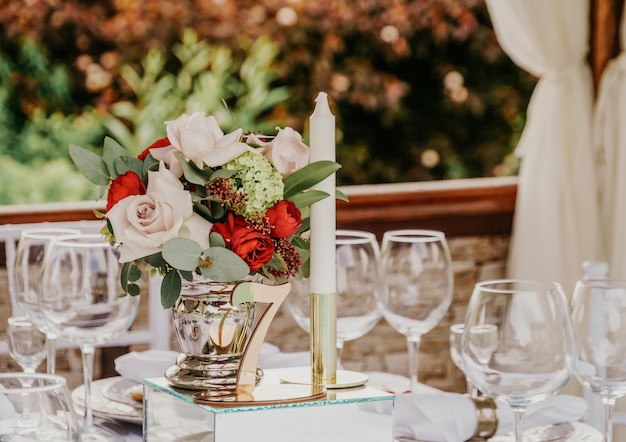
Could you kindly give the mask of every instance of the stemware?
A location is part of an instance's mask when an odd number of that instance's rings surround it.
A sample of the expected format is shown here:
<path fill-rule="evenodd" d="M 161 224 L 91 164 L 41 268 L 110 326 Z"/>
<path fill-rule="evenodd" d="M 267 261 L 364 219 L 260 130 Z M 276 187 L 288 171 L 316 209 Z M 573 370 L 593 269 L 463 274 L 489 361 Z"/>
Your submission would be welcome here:
<path fill-rule="evenodd" d="M 471 382 L 465 373 L 465 369 L 462 357 L 462 338 L 465 325 L 462 323 L 458 323 L 450 326 L 449 342 L 450 346 L 450 352 L 451 358 L 456 367 L 463 372 L 464 376 L 465 376 L 467 392 L 470 397 L 476 397 L 478 393 L 476 387 Z"/>
<path fill-rule="evenodd" d="M 617 280 L 599 279 L 578 281 L 575 286 L 571 303 L 571 312 L 578 345 L 579 359 L 575 374 L 582 384 L 601 399 L 604 411 L 604 427 L 605 441 L 611 442 L 613 437 L 613 415 L 616 399 L 626 395 L 626 280 Z"/>
<path fill-rule="evenodd" d="M 493 280 L 476 283 L 467 310 L 462 343 L 462 355 L 466 373 L 472 383 L 484 394 L 494 399 L 502 399 L 510 405 L 514 415 L 516 442 L 523 441 L 523 425 L 526 407 L 532 403 L 540 402 L 560 391 L 572 376 L 576 365 L 577 353 L 574 331 L 565 296 L 559 283 L 518 280 Z"/>
<path fill-rule="evenodd" d="M 62 338 L 78 344 L 82 351 L 85 399 L 84 397 L 84 414 L 81 432 L 82 441 L 116 440 L 115 435 L 102 433 L 106 430 L 94 427 L 91 403 L 91 387 L 95 347 L 111 340 L 130 327 L 137 313 L 139 296 L 120 296 L 123 292 L 120 282 L 121 265 L 115 249 L 98 234 L 80 234 L 60 237 L 51 241 L 44 259 L 42 279 L 42 289 L 38 292 L 40 310 L 46 323 L 52 331 Z"/>
<path fill-rule="evenodd" d="M 375 235 L 371 232 L 341 229 L 336 231 L 336 247 L 337 263 L 336 267 L 337 295 L 337 364 L 341 366 L 341 361 L 344 343 L 361 337 L 368 333 L 381 319 L 386 303 L 386 297 L 381 275 L 380 262 L 380 250 Z M 292 280 L 292 290 L 286 301 L 287 308 L 299 326 L 308 333 L 310 332 L 310 292 L 308 279 L 303 279 L 299 281 Z"/>
<path fill-rule="evenodd" d="M 0 382 L 0 441 L 49 441 L 56 442 L 79 441 L 79 433 L 76 416 L 72 405 L 65 379 L 59 376 L 36 373 L 0 373 Z"/>
<path fill-rule="evenodd" d="M 449 308 L 452 299 L 453 285 L 453 276 L 449 248 L 444 234 L 440 231 L 428 230 L 392 230 L 384 233 L 382 243 L 382 262 L 388 296 L 388 304 L 383 316 L 391 326 L 406 337 L 409 361 L 409 374 L 411 381 L 411 391 L 415 392 L 417 388 L 419 348 L 422 336 L 432 330 L 441 320 Z"/>
<path fill-rule="evenodd" d="M 35 373 L 37 368 L 46 356 L 46 333 L 39 327 L 33 323 L 26 317 L 9 317 L 7 323 L 7 333 L 9 352 L 10 356 L 19 364 L 25 373 Z"/>
<path fill-rule="evenodd" d="M 26 229 L 21 232 L 20 239 L 17 246 L 14 270 L 14 286 L 11 291 L 18 306 L 27 317 L 36 325 L 43 329 L 46 333 L 47 351 L 47 371 L 50 375 L 56 372 L 56 345 L 57 337 L 44 323 L 39 310 L 37 299 L 37 291 L 39 287 L 43 259 L 45 251 L 51 240 L 57 237 L 70 234 L 79 234 L 79 230 L 74 229 L 49 227 Z"/>

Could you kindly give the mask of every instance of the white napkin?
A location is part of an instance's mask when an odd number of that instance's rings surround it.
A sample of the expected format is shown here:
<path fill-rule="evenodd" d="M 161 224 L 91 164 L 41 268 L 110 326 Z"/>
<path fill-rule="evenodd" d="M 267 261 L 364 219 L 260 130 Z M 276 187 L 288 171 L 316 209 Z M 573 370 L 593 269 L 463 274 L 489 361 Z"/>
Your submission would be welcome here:
<path fill-rule="evenodd" d="M 151 349 L 143 352 L 130 352 L 115 359 L 115 369 L 121 376 L 134 382 L 141 383 L 147 378 L 163 376 L 166 370 L 175 363 L 179 353 L 172 351 Z"/>
<path fill-rule="evenodd" d="M 175 363 L 179 353 L 174 351 L 160 350 L 153 349 L 141 352 L 130 352 L 115 359 L 115 369 L 121 376 L 134 382 L 141 383 L 147 378 L 163 376 L 166 370 Z M 282 353 L 278 347 L 268 343 L 263 343 L 260 354 L 258 365 L 262 368 L 275 368 L 305 366 L 309 364 L 310 360 L 310 352 L 304 352 Z"/>
<path fill-rule="evenodd" d="M 431 442 L 456 442 L 469 439 L 474 433 L 477 424 L 475 407 L 471 399 L 461 394 L 443 392 L 434 388 L 420 384 L 418 393 L 405 393 L 409 380 L 402 376 L 377 373 L 369 373 L 370 385 L 397 394 L 395 405 L 395 424 L 396 436 Z M 541 425 L 578 421 L 586 415 L 587 403 L 583 398 L 569 395 L 558 395 L 536 404 L 529 406 L 526 412 L 524 423 L 526 429 Z M 502 435 L 514 430 L 513 412 L 507 403 L 496 401 L 499 425 L 496 435 Z"/>

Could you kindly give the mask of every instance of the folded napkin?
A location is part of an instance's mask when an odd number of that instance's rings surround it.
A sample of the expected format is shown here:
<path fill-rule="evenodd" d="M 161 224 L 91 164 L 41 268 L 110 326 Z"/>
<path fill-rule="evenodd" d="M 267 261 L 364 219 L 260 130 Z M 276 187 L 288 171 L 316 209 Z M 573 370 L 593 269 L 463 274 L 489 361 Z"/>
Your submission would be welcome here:
<path fill-rule="evenodd" d="M 160 350 L 153 349 L 141 352 L 130 352 L 115 359 L 115 370 L 121 376 L 134 382 L 141 383 L 147 378 L 163 376 L 166 370 L 175 363 L 179 353 L 174 351 Z M 281 352 L 279 348 L 269 343 L 264 343 L 261 349 L 258 365 L 262 368 L 274 368 L 304 366 L 309 364 L 310 360 L 310 352 L 295 352 L 293 353 Z"/>
<path fill-rule="evenodd" d="M 472 400 L 464 395 L 456 393 L 448 393 L 423 384 L 419 384 L 417 393 L 405 393 L 410 385 L 409 379 L 403 376 L 376 372 L 368 373 L 370 386 L 397 394 L 395 405 L 395 425 L 396 437 L 413 439 L 430 442 L 456 442 L 470 439 L 476 430 L 477 420 L 476 409 Z M 526 412 L 524 423 L 526 429 L 538 426 L 577 421 L 586 416 L 587 403 L 583 398 L 569 395 L 558 395 L 539 403 L 530 405 Z M 508 404 L 498 400 L 496 404 L 498 413 L 498 424 L 497 435 L 503 435 L 514 430 L 514 422 L 513 413 Z"/>
<path fill-rule="evenodd" d="M 143 383 L 143 379 L 147 378 L 163 376 L 166 370 L 175 363 L 179 353 L 172 351 L 151 349 L 143 352 L 130 352 L 115 359 L 115 368 L 116 372 L 126 379 L 139 383 Z"/>

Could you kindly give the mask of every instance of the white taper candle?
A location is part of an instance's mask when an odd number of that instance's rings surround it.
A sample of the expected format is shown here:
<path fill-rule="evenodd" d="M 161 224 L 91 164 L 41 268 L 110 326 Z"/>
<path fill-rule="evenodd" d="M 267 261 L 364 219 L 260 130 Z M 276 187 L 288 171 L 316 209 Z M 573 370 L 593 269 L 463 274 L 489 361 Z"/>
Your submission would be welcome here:
<path fill-rule="evenodd" d="M 336 293 L 336 271 L 335 267 L 336 257 L 335 245 L 336 217 L 336 208 L 335 195 L 336 181 L 335 174 L 333 174 L 317 185 L 315 189 L 327 192 L 330 196 L 311 205 L 311 224 L 310 287 L 311 293 L 322 294 Z M 326 93 L 320 92 L 315 100 L 316 104 L 310 119 L 310 162 L 327 160 L 336 161 L 335 134 L 335 117 L 330 110 Z"/>

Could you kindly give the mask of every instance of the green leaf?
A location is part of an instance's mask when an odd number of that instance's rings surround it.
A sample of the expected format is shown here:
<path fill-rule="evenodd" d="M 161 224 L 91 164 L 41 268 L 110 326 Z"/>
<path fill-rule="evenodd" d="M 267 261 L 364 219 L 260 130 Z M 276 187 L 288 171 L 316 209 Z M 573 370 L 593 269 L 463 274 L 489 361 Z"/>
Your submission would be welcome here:
<path fill-rule="evenodd" d="M 193 281 L 194 277 L 194 276 L 193 272 L 189 271 L 180 271 L 179 273 L 182 278 L 189 282 Z"/>
<path fill-rule="evenodd" d="M 169 240 L 164 244 L 162 252 L 163 257 L 168 264 L 177 269 L 182 270 L 193 271 L 200 263 L 200 257 L 202 250 L 199 244 L 195 241 L 184 238 L 174 238 Z"/>
<path fill-rule="evenodd" d="M 157 254 L 150 255 L 144 259 L 148 264 L 155 268 L 160 268 L 165 266 L 166 262 L 163 257 L 161 253 L 155 253 Z"/>
<path fill-rule="evenodd" d="M 240 169 L 217 169 L 211 174 L 210 178 L 211 180 L 219 178 L 226 179 L 231 177 L 240 171 Z"/>
<path fill-rule="evenodd" d="M 348 197 L 345 193 L 338 189 L 336 189 L 335 194 L 335 198 L 342 201 L 349 202 L 349 198 Z"/>
<path fill-rule="evenodd" d="M 161 303 L 163 308 L 166 309 L 170 308 L 174 306 L 180 294 L 181 289 L 182 285 L 180 276 L 177 271 L 173 270 L 167 273 L 164 277 L 161 286 Z"/>
<path fill-rule="evenodd" d="M 136 296 L 140 295 L 141 290 L 139 285 L 132 283 L 134 284 L 129 284 L 128 287 L 127 294 L 129 294 L 131 296 Z"/>
<path fill-rule="evenodd" d="M 122 266 L 120 274 L 120 283 L 124 292 L 128 294 L 128 290 L 129 280 L 128 276 L 130 273 L 130 269 L 133 265 L 134 264 L 130 262 L 126 262 L 122 264 Z"/>
<path fill-rule="evenodd" d="M 123 148 L 118 142 L 113 139 L 109 137 L 105 137 L 103 149 L 103 154 L 102 158 L 106 165 L 110 175 L 114 178 L 119 175 L 116 171 L 116 163 L 121 159 L 126 157 L 133 158 L 128 151 Z"/>
<path fill-rule="evenodd" d="M 72 160 L 79 170 L 88 180 L 97 185 L 103 186 L 107 186 L 111 179 L 106 165 L 102 158 L 93 152 L 85 148 L 74 145 L 69 145 L 69 154 Z"/>
<path fill-rule="evenodd" d="M 221 247 L 211 247 L 202 254 L 202 264 L 200 264 L 200 270 L 204 277 L 215 281 L 224 282 L 237 281 L 242 279 L 248 275 L 250 270 L 246 262 L 233 252 L 228 249 Z"/>
<path fill-rule="evenodd" d="M 195 167 L 192 162 L 188 162 L 182 153 L 176 151 L 175 156 L 177 158 L 181 165 L 185 179 L 191 183 L 199 185 L 205 185 L 207 178 L 202 174 L 200 170 Z"/>
<path fill-rule="evenodd" d="M 224 239 L 221 234 L 215 232 L 211 232 L 209 238 L 209 242 L 211 247 L 225 247 L 226 245 Z"/>
<path fill-rule="evenodd" d="M 113 161 L 113 165 L 114 169 L 112 175 L 118 176 L 130 171 L 135 172 L 141 179 L 143 172 L 143 162 L 137 158 L 129 157 L 124 156 L 116 159 Z"/>
<path fill-rule="evenodd" d="M 329 196 L 330 195 L 326 192 L 318 190 L 311 190 L 298 193 L 289 198 L 299 209 L 310 206 L 314 203 L 319 201 Z"/>
<path fill-rule="evenodd" d="M 337 171 L 341 168 L 341 165 L 333 161 L 318 161 L 309 164 L 291 175 L 285 180 L 284 197 L 286 199 L 290 199 L 290 197 L 302 191 L 309 189 Z"/>

